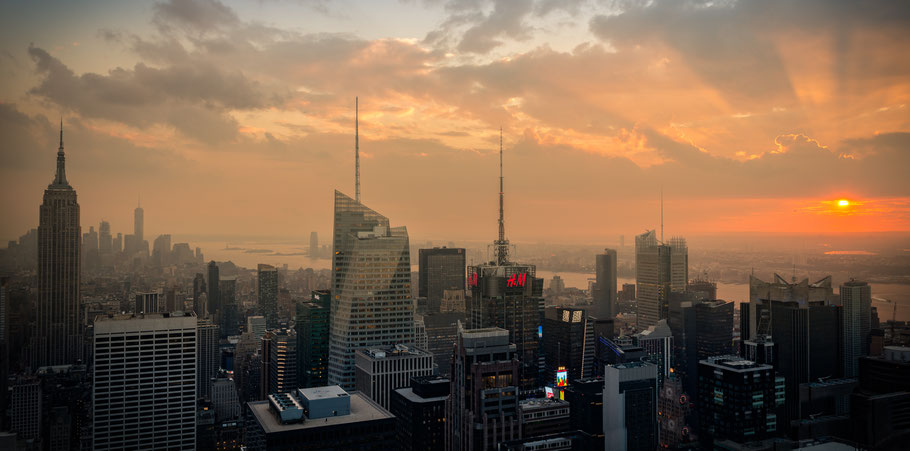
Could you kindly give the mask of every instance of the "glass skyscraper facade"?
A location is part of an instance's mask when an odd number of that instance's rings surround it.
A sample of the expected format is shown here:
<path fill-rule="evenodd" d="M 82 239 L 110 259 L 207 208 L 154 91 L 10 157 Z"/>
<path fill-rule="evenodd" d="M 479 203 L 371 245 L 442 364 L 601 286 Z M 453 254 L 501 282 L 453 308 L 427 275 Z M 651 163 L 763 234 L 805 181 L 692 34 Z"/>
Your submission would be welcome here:
<path fill-rule="evenodd" d="M 636 252 L 637 316 L 637 326 L 642 329 L 656 324 L 658 320 L 668 318 L 669 302 L 669 292 L 685 292 L 688 280 L 688 256 L 685 238 L 677 237 L 672 238 L 668 244 L 658 240 L 655 231 L 651 230 L 635 237 Z"/>
<path fill-rule="evenodd" d="M 354 351 L 367 347 L 400 344 L 414 344 L 414 309 L 411 297 L 411 284 L 409 242 L 406 227 L 390 228 L 388 219 L 340 192 L 335 191 L 335 208 L 333 238 L 332 292 L 328 384 L 339 385 L 347 390 L 353 390 L 355 376 Z"/>

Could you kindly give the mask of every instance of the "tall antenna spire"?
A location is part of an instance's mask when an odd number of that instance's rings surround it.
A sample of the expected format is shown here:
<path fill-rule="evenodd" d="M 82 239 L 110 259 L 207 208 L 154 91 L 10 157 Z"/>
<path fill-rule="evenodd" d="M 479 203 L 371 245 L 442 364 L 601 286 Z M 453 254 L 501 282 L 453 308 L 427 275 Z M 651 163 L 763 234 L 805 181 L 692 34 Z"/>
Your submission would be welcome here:
<path fill-rule="evenodd" d="M 360 176 L 359 149 L 359 101 L 358 97 L 355 97 L 355 199 L 359 204 L 361 201 Z"/>
<path fill-rule="evenodd" d="M 660 231 L 661 229 L 660 240 L 662 244 L 664 241 L 664 234 L 663 211 L 663 188 L 661 184 L 660 191 Z"/>
<path fill-rule="evenodd" d="M 60 125 L 60 138 L 57 156 L 57 165 L 54 183 L 52 184 L 57 185 L 66 186 L 68 185 L 65 174 L 65 158 L 63 140 L 63 125 L 62 118 L 61 116 Z"/>
<path fill-rule="evenodd" d="M 502 127 L 500 129 L 500 181 L 499 204 L 499 232 L 498 239 L 495 243 L 495 252 L 498 265 L 504 265 L 508 263 L 509 242 L 505 239 L 504 224 L 504 216 L 503 161 Z"/>

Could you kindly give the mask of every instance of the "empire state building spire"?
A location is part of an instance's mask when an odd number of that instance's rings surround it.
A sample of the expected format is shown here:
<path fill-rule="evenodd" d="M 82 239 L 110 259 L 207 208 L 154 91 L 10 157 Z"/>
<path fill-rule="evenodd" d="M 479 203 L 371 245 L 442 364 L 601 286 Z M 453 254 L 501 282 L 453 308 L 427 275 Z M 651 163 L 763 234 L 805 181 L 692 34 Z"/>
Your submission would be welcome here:
<path fill-rule="evenodd" d="M 509 241 L 505 239 L 504 220 L 503 163 L 502 129 L 500 129 L 500 181 L 499 204 L 499 218 L 498 223 L 499 231 L 498 238 L 494 243 L 494 251 L 496 258 L 497 265 L 504 265 L 508 263 Z"/>
<path fill-rule="evenodd" d="M 68 183 L 66 179 L 65 168 L 65 158 L 63 140 L 63 125 L 61 117 L 60 128 L 60 139 L 57 157 L 57 166 L 55 178 L 53 185 L 62 186 L 68 186 Z"/>

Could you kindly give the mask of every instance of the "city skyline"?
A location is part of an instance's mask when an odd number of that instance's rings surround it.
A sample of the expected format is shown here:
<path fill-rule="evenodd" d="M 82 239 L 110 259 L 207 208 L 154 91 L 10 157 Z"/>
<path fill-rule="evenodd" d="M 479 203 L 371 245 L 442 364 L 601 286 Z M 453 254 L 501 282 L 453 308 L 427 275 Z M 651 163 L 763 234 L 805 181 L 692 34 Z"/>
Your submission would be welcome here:
<path fill-rule="evenodd" d="M 494 188 L 497 128 L 503 127 L 508 191 L 525 194 L 510 201 L 510 242 L 557 241 L 566 236 L 592 243 L 657 227 L 659 186 L 666 187 L 665 215 L 668 230 L 683 235 L 722 233 L 909 232 L 910 189 L 899 177 L 907 158 L 900 151 L 910 139 L 906 117 L 909 67 L 892 56 L 907 38 L 902 5 L 878 4 L 876 8 L 815 4 L 758 6 L 739 3 L 690 8 L 666 3 L 605 7 L 582 1 L 567 5 L 480 3 L 473 13 L 454 4 L 390 4 L 388 13 L 422 20 L 393 29 L 364 20 L 365 4 L 265 5 L 257 10 L 237 2 L 177 1 L 105 9 L 100 1 L 78 9 L 62 4 L 51 14 L 40 14 L 30 5 L 7 5 L 4 17 L 23 17 L 3 31 L 6 70 L 0 96 L 4 147 L 3 188 L 22 187 L 22 195 L 5 199 L 13 219 L 0 226 L 2 239 L 14 239 L 35 225 L 36 188 L 51 161 L 55 123 L 63 114 L 71 147 L 71 167 L 85 176 L 78 181 L 85 225 L 107 220 L 114 230 L 129 231 L 129 212 L 140 195 L 149 211 L 179 213 L 148 215 L 147 230 L 187 235 L 306 236 L 311 230 L 328 231 L 331 189 L 351 190 L 354 98 L 360 96 L 362 183 L 370 194 L 363 200 L 408 224 L 418 237 L 484 240 L 489 224 L 463 218 L 484 217 L 497 206 L 487 193 Z M 681 40 L 682 28 L 710 19 L 712 26 Z M 666 13 L 680 16 L 680 29 L 655 27 Z M 766 64 L 767 80 L 748 75 L 753 64 Z M 729 48 L 719 48 L 709 37 L 730 32 Z M 587 67 L 569 74 L 554 73 L 551 67 Z M 305 17 L 298 26 L 286 20 L 297 13 Z M 737 54 L 751 52 L 756 61 L 740 61 Z M 541 209 L 554 213 L 545 219 L 534 216 Z M 65 16 L 80 24 L 63 26 Z M 453 97 L 450 87 L 467 94 Z"/>

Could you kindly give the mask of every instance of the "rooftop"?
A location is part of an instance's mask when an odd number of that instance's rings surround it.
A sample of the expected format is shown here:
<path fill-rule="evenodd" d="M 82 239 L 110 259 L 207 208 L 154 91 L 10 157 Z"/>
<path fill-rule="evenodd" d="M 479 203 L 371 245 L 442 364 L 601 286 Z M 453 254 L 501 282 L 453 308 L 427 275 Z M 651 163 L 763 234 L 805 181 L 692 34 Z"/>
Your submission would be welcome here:
<path fill-rule="evenodd" d="M 444 396 L 431 397 L 425 398 L 418 395 L 414 393 L 413 388 L 409 387 L 394 390 L 404 397 L 404 398 L 413 403 L 430 403 L 444 401 L 448 398 L 448 395 Z"/>
<path fill-rule="evenodd" d="M 392 414 L 359 392 L 350 392 L 351 413 L 347 415 L 323 418 L 312 420 L 306 419 L 303 423 L 281 424 L 275 415 L 269 412 L 268 401 L 259 401 L 247 403 L 253 415 L 266 434 L 298 430 L 313 429 L 323 427 L 394 418 Z"/>
<path fill-rule="evenodd" d="M 711 357 L 707 359 L 698 361 L 701 364 L 706 364 L 717 368 L 739 372 L 750 372 L 759 370 L 774 369 L 771 365 L 757 363 L 753 361 L 744 359 L 741 357 L 734 355 L 723 356 Z"/>
<path fill-rule="evenodd" d="M 299 394 L 309 400 L 328 399 L 332 398 L 349 396 L 349 393 L 344 390 L 339 386 L 335 385 L 328 386 L 307 388 L 302 388 L 298 389 Z"/>

